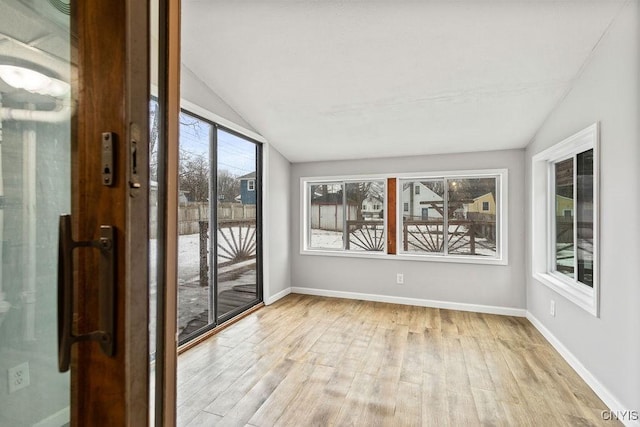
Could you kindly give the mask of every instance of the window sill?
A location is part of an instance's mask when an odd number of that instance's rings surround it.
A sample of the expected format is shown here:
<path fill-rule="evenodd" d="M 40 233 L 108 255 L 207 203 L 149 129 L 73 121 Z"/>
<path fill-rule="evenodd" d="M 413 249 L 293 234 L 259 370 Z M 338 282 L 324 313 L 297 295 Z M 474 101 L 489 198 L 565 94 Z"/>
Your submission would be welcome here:
<path fill-rule="evenodd" d="M 300 251 L 300 255 L 322 256 L 352 258 L 363 258 L 402 261 L 438 262 L 449 263 L 496 265 L 508 265 L 508 260 L 503 258 L 483 257 L 479 257 L 459 255 L 451 255 L 447 256 L 439 255 L 427 255 L 402 253 L 396 255 L 392 255 L 381 252 L 348 251 L 321 249 L 304 249 Z"/>
<path fill-rule="evenodd" d="M 578 288 L 573 282 L 566 281 L 552 274 L 546 273 L 534 273 L 533 277 L 540 282 L 594 316 L 598 317 L 597 302 L 597 297 L 594 289 L 583 286 L 585 289 Z"/>

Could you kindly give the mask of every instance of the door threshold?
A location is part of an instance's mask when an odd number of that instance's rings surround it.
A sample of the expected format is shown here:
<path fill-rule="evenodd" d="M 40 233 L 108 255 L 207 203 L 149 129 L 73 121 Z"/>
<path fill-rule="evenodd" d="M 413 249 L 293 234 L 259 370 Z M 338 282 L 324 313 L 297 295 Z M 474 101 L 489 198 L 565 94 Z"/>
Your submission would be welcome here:
<path fill-rule="evenodd" d="M 230 326 L 265 306 L 264 302 L 260 302 L 241 313 L 235 316 L 221 324 L 197 337 L 186 343 L 178 347 L 177 351 L 178 355 L 180 355 L 190 349 L 194 347 L 225 329 Z"/>

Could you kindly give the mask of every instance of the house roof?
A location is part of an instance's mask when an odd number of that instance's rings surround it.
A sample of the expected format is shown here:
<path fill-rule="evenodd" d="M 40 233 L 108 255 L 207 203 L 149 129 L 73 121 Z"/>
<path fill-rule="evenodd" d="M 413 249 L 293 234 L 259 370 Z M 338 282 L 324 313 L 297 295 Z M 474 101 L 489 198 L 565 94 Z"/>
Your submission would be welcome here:
<path fill-rule="evenodd" d="M 242 180 L 251 179 L 255 179 L 256 177 L 256 173 L 255 171 L 250 173 L 239 177 L 238 179 Z"/>

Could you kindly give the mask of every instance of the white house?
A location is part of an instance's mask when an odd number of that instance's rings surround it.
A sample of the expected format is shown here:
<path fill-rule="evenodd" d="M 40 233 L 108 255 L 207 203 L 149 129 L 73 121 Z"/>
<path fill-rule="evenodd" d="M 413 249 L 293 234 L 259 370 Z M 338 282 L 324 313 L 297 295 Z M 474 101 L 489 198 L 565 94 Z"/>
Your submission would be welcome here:
<path fill-rule="evenodd" d="M 442 218 L 441 210 L 443 209 L 443 198 L 421 182 L 411 182 L 403 184 L 405 187 L 402 193 L 402 217 L 420 220 L 438 219 Z"/>

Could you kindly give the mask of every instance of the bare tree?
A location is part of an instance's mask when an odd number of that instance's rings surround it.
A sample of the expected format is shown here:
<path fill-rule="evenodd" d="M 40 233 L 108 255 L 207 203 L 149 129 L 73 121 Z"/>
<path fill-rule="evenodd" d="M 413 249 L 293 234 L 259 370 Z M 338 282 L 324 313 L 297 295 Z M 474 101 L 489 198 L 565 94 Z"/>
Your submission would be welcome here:
<path fill-rule="evenodd" d="M 362 209 L 362 205 L 365 200 L 369 198 L 379 202 L 381 206 L 384 200 L 384 183 L 377 181 L 367 181 L 365 182 L 360 182 L 346 183 L 346 189 L 347 205 L 355 205 L 357 208 L 357 220 L 363 220 Z"/>
<path fill-rule="evenodd" d="M 217 180 L 218 200 L 222 202 L 233 202 L 236 196 L 240 195 L 240 183 L 239 179 L 227 170 L 223 169 L 218 171 Z"/>
<path fill-rule="evenodd" d="M 198 155 L 190 155 L 182 150 L 180 153 L 179 182 L 180 191 L 184 192 L 188 200 L 194 202 L 207 202 L 209 199 L 209 181 L 210 169 L 208 160 L 204 156 Z"/>

